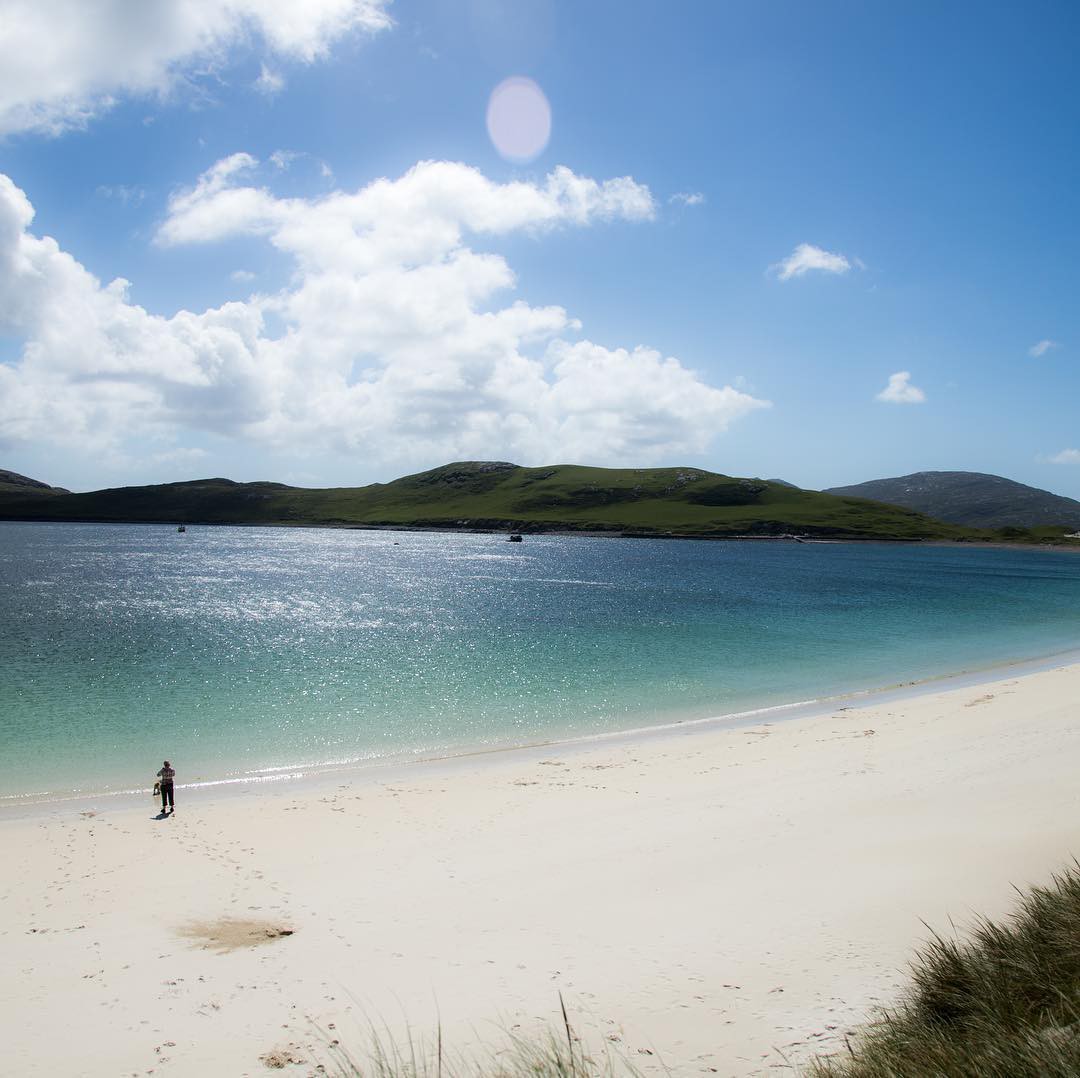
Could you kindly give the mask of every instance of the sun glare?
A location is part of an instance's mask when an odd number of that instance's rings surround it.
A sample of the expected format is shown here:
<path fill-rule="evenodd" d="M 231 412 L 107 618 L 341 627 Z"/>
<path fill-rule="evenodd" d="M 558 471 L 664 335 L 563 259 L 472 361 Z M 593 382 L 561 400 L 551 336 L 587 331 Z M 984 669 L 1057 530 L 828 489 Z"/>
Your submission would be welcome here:
<path fill-rule="evenodd" d="M 528 77 L 514 76 L 503 81 L 492 91 L 488 104 L 486 118 L 488 132 L 494 146 L 503 158 L 515 162 L 527 162 L 535 159 L 546 148 L 551 132 L 551 111 L 549 103 L 541 88 Z"/>

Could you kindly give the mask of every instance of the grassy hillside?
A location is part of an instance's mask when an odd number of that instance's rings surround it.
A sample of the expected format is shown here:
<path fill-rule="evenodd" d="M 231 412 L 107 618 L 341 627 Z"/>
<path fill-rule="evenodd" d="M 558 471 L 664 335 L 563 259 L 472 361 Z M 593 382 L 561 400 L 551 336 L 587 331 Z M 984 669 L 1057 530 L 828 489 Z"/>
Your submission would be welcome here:
<path fill-rule="evenodd" d="M 897 505 L 930 515 L 934 518 L 968 527 L 998 529 L 1012 527 L 1030 528 L 1057 527 L 1059 531 L 1080 529 L 1080 502 L 995 475 L 971 472 L 949 472 L 935 471 L 917 473 L 895 478 L 875 480 L 847 487 L 829 488 L 826 493 L 871 499 Z"/>
<path fill-rule="evenodd" d="M 69 493 L 65 489 L 53 487 L 40 481 L 0 468 L 0 494 L 31 496 L 63 494 Z"/>
<path fill-rule="evenodd" d="M 984 536 L 932 520 L 909 510 L 856 498 L 829 495 L 762 480 L 733 478 L 690 468 L 644 469 L 607 469 L 568 465 L 530 469 L 502 462 L 459 462 L 386 483 L 357 488 L 302 489 L 269 482 L 241 484 L 222 478 L 40 498 L 0 491 L 0 519 L 270 524 L 589 531 L 657 535 L 711 536 L 800 534 L 841 538 L 958 539 Z"/>

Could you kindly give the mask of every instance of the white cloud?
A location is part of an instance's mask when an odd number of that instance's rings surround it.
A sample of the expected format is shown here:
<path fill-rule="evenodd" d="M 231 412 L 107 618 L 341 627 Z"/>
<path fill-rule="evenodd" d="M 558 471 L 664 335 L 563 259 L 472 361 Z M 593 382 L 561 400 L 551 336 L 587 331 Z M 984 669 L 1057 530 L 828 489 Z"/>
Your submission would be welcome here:
<path fill-rule="evenodd" d="M 680 192 L 670 196 L 669 203 L 678 203 L 687 206 L 697 206 L 705 203 L 706 199 L 705 194 L 698 192 L 689 193 L 685 192 Z"/>
<path fill-rule="evenodd" d="M 125 205 L 137 206 L 144 201 L 146 194 L 145 188 L 135 185 L 101 185 L 95 190 L 98 196 L 118 201 Z"/>
<path fill-rule="evenodd" d="M 715 388 L 704 383 L 677 360 L 647 348 L 609 350 L 588 340 L 571 344 L 559 339 L 550 344 L 547 357 L 553 364 L 554 379 L 546 403 L 557 431 L 557 443 L 570 460 L 591 460 L 599 433 L 604 441 L 604 455 L 610 459 L 649 459 L 655 455 L 670 456 L 672 452 L 703 452 L 714 436 L 748 413 L 770 405 L 730 386 Z"/>
<path fill-rule="evenodd" d="M 1048 339 L 1043 339 L 1038 342 L 1028 350 L 1028 355 L 1033 358 L 1040 358 L 1050 351 L 1061 347 L 1058 342 Z"/>
<path fill-rule="evenodd" d="M 497 185 L 475 169 L 456 163 L 429 161 L 419 163 L 397 181 L 381 179 L 354 193 L 336 192 L 318 201 L 276 199 L 265 187 L 237 186 L 230 182 L 259 164 L 250 154 L 236 153 L 216 163 L 200 176 L 194 188 L 175 194 L 157 238 L 163 245 L 208 242 L 240 234 L 269 234 L 274 245 L 302 259 L 353 262 L 368 269 L 380 260 L 425 260 L 440 257 L 457 245 L 464 232 L 498 235 L 521 229 L 542 231 L 564 224 L 585 225 L 601 219 L 648 220 L 656 214 L 650 190 L 627 177 L 598 182 L 560 166 L 547 176 L 543 186 L 519 181 Z"/>
<path fill-rule="evenodd" d="M 237 269 L 230 274 L 230 278 L 237 283 L 248 283 L 256 278 L 256 274 L 251 271 L 241 269 Z"/>
<path fill-rule="evenodd" d="M 907 371 L 901 371 L 890 375 L 887 386 L 877 395 L 875 399 L 886 402 L 900 404 L 911 404 L 924 402 L 926 398 L 923 390 L 910 383 L 911 374 Z"/>
<path fill-rule="evenodd" d="M 114 105 L 120 95 L 163 95 L 202 65 L 218 63 L 231 47 L 253 41 L 271 54 L 306 64 L 323 57 L 334 41 L 351 32 L 376 32 L 392 25 L 386 10 L 388 0 L 185 0 L 159 0 L 153 3 L 124 0 L 0 0 L 0 134 L 33 129 L 53 133 L 80 126 Z"/>
<path fill-rule="evenodd" d="M 531 463 L 575 458 L 600 463 L 645 463 L 701 450 L 732 423 L 768 403 L 730 386 L 712 387 L 676 360 L 646 348 L 624 349 L 568 339 L 581 325 L 561 307 L 498 301 L 516 280 L 501 255 L 472 248 L 478 238 L 651 217 L 655 209 L 649 190 L 627 177 L 598 182 L 559 167 L 540 183 L 496 183 L 465 165 L 424 161 L 401 177 L 315 199 L 281 199 L 249 182 L 259 165 L 249 154 L 234 154 L 208 169 L 191 189 L 175 194 L 158 235 L 161 245 L 204 242 L 233 235 L 261 236 L 295 263 L 293 277 L 281 292 L 163 318 L 129 302 L 123 279 L 104 287 L 52 239 L 31 234 L 31 204 L 7 177 L 0 177 L 0 331 L 25 339 L 18 364 L 0 366 L 0 441 L 66 441 L 88 452 L 121 449 L 136 437 L 187 441 L 185 434 L 209 432 L 298 452 L 331 452 L 363 459 L 367 466 L 419 467 L 451 459 L 499 456 Z"/>
<path fill-rule="evenodd" d="M 196 447 L 178 447 L 173 449 L 156 453 L 150 458 L 155 464 L 172 464 L 184 466 L 194 464 L 208 456 L 207 450 Z"/>
<path fill-rule="evenodd" d="M 1080 449 L 1071 448 L 1067 448 L 1058 453 L 1050 458 L 1051 463 L 1066 464 L 1080 464 Z"/>
<path fill-rule="evenodd" d="M 787 259 L 771 267 L 780 280 L 789 280 L 803 275 L 811 271 L 820 271 L 835 274 L 842 274 L 851 269 L 851 263 L 844 255 L 830 252 L 810 244 L 803 243 L 798 245 Z"/>
<path fill-rule="evenodd" d="M 287 150 L 277 150 L 270 154 L 269 159 L 274 166 L 280 170 L 288 170 L 292 162 L 303 156 L 299 152 Z"/>
<path fill-rule="evenodd" d="M 281 92 L 285 85 L 285 79 L 279 72 L 272 70 L 263 62 L 259 76 L 252 85 L 256 91 L 268 97 L 272 97 Z"/>

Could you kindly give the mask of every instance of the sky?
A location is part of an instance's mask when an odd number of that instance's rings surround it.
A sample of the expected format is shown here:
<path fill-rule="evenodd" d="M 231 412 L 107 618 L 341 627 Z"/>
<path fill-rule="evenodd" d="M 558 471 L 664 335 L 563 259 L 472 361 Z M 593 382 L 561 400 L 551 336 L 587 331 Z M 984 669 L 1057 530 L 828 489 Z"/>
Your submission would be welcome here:
<path fill-rule="evenodd" d="M 1080 196 L 1080 84 L 1075 76 L 1080 6 L 1067 2 L 704 0 L 673 4 L 597 0 L 0 0 L 0 466 L 74 491 L 217 476 L 318 486 L 360 486 L 462 459 L 617 466 L 696 466 L 732 475 L 780 478 L 813 489 L 932 469 L 987 471 L 1080 499 Z"/>

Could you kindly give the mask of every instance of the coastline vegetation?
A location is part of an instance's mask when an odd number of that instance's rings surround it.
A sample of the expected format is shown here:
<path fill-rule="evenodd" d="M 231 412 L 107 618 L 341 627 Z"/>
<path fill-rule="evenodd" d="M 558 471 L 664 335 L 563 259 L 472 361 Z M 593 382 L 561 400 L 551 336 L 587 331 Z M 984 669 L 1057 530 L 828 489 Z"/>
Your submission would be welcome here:
<path fill-rule="evenodd" d="M 912 962 L 910 985 L 895 1008 L 882 1011 L 841 1053 L 812 1060 L 799 1070 L 812 1078 L 901 1078 L 930 1075 L 946 1078 L 1071 1078 L 1080 1073 L 1080 863 L 1053 877 L 1051 884 L 1021 892 L 1018 910 L 1005 924 L 979 919 L 967 941 L 948 940 L 935 934 Z M 640 1073 L 627 1059 L 606 1047 L 599 1057 L 590 1054 L 571 1027 L 563 1005 L 562 1025 L 533 1040 L 510 1032 L 505 1046 L 474 1062 L 445 1052 L 440 1029 L 434 1046 L 409 1039 L 403 1046 L 373 1030 L 369 1051 L 361 1059 L 323 1031 L 328 1057 L 323 1070 L 341 1078 L 604 1078 Z"/>
<path fill-rule="evenodd" d="M 640 1072 L 608 1041 L 600 1052 L 593 1052 L 573 1030 L 560 992 L 561 1027 L 553 1026 L 539 1036 L 531 1038 L 512 1030 L 506 1032 L 503 1046 L 489 1046 L 475 1059 L 445 1048 L 440 1025 L 432 1045 L 408 1035 L 404 1044 L 372 1027 L 367 1053 L 359 1057 L 326 1030 L 317 1029 L 326 1051 L 318 1070 L 337 1078 L 637 1078 Z"/>
<path fill-rule="evenodd" d="M 502 462 L 459 462 L 385 483 L 356 488 L 304 489 L 271 482 L 239 483 L 221 478 L 75 494 L 49 487 L 0 490 L 0 520 L 320 526 L 533 532 L 571 532 L 649 537 L 727 538 L 799 536 L 808 538 L 1063 543 L 1061 528 L 979 530 L 937 521 L 913 510 L 860 498 L 804 490 L 779 481 L 730 477 L 692 468 L 611 469 L 566 465 L 530 469 Z"/>
<path fill-rule="evenodd" d="M 1080 864 L 1054 877 L 1050 885 L 1021 893 L 1018 911 L 1003 925 L 982 918 L 964 943 L 935 936 L 913 960 L 910 986 L 897 1007 L 882 1012 L 843 1054 L 813 1062 L 808 1073 L 816 1078 L 896 1078 L 907 1075 L 990 1076 L 997 1078 L 1063 1078 L 1080 1074 Z"/>

